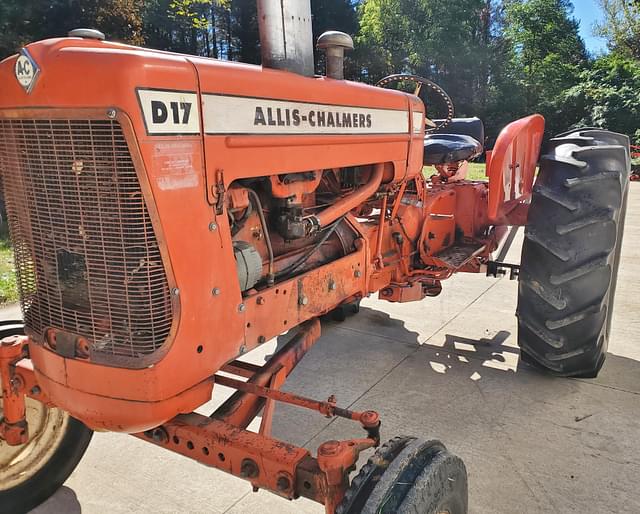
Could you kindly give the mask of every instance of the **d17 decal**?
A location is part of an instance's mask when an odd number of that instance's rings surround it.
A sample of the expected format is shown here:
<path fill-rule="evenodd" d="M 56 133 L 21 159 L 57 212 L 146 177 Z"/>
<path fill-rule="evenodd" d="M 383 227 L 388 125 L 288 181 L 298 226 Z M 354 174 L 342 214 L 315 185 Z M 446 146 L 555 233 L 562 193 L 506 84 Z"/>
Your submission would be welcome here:
<path fill-rule="evenodd" d="M 137 94 L 141 107 L 146 128 L 148 135 L 188 135 L 200 133 L 200 118 L 197 93 L 149 89 L 137 89 Z"/>

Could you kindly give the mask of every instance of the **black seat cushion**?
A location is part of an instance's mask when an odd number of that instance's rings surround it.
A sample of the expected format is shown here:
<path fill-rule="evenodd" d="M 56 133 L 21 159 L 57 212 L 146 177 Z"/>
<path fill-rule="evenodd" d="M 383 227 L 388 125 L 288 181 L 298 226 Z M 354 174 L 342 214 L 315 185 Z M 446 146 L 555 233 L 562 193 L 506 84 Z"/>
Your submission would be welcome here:
<path fill-rule="evenodd" d="M 424 148 L 423 161 L 424 165 L 431 165 L 451 163 L 464 160 L 468 160 L 478 156 L 482 153 L 482 146 L 479 141 L 472 137 L 467 135 L 451 134 L 435 134 L 424 136 Z"/>
<path fill-rule="evenodd" d="M 483 145 L 485 139 L 483 122 L 477 117 L 471 118 L 453 118 L 450 123 L 441 129 L 430 133 L 432 134 L 436 133 L 464 135 L 471 136 Z M 444 122 L 444 120 L 432 120 L 438 125 Z"/>

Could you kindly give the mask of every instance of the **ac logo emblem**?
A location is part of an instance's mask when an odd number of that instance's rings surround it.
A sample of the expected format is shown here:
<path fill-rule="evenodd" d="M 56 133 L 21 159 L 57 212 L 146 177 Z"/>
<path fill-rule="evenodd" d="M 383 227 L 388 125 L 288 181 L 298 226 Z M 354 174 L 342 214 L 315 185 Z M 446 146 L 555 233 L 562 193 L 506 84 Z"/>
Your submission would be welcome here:
<path fill-rule="evenodd" d="M 21 86 L 24 88 L 27 93 L 30 93 L 35 85 L 36 80 L 39 74 L 40 70 L 37 64 L 26 49 L 22 48 L 16 61 L 14 70 L 16 78 Z"/>

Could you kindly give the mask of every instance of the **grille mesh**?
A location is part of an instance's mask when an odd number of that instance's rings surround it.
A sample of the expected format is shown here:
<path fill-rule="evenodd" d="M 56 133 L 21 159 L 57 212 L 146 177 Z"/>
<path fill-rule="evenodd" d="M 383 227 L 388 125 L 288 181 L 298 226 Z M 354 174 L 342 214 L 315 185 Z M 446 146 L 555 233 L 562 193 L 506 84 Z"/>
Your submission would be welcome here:
<path fill-rule="evenodd" d="M 118 122 L 109 120 L 84 120 L 0 119 L 0 160 L 10 232 L 14 247 L 18 286 L 25 323 L 31 334 L 39 337 L 50 327 L 82 336 L 89 341 L 93 357 L 109 360 L 115 356 L 135 359 L 154 352 L 163 344 L 169 334 L 172 322 L 172 309 L 169 287 L 155 234 L 125 137 Z"/>

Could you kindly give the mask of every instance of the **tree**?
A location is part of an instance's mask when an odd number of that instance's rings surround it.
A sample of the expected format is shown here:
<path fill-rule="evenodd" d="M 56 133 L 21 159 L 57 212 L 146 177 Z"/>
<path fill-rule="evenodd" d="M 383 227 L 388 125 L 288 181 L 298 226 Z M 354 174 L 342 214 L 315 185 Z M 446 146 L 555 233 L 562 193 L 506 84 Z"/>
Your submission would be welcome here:
<path fill-rule="evenodd" d="M 638 94 L 640 90 L 640 62 L 617 53 L 599 58 L 592 66 L 581 73 L 579 82 L 562 95 L 562 101 L 565 113 L 575 120 L 574 126 L 594 126 L 604 128 L 632 136 L 640 145 L 640 100 Z"/>
<path fill-rule="evenodd" d="M 487 107 L 491 80 L 494 70 L 497 43 L 496 24 L 499 17 L 498 2 L 485 0 L 365 0 L 360 7 L 360 32 L 356 42 L 366 51 L 366 58 L 362 59 L 365 79 L 373 81 L 389 73 L 408 72 L 420 75 L 435 81 L 447 90 L 455 104 L 459 115 L 469 115 L 482 114 Z"/>
<path fill-rule="evenodd" d="M 519 95 L 523 101 L 523 108 L 525 113 L 541 112 L 547 120 L 547 130 L 551 133 L 563 130 L 568 122 L 562 113 L 562 105 L 560 101 L 563 92 L 579 83 L 581 70 L 587 63 L 587 53 L 584 43 L 579 34 L 579 22 L 571 16 L 573 6 L 569 0 L 505 0 L 505 37 L 511 50 L 511 58 L 508 72 L 513 82 L 503 95 Z"/>
<path fill-rule="evenodd" d="M 110 39 L 141 45 L 144 41 L 142 33 L 142 21 L 140 13 L 143 0 L 33 0 L 25 2 L 17 0 L 1 0 L 0 5 L 0 58 L 15 52 L 22 46 L 34 40 L 65 36 L 69 30 L 82 27 L 96 28 L 108 34 Z"/>
<path fill-rule="evenodd" d="M 640 1 L 620 0 L 598 0 L 605 17 L 604 21 L 596 26 L 596 33 L 606 39 L 610 50 L 628 55 L 640 60 Z"/>
<path fill-rule="evenodd" d="M 311 0 L 313 41 L 315 43 L 320 35 L 327 30 L 336 30 L 344 32 L 354 37 L 358 31 L 358 19 L 356 7 L 356 3 L 349 0 Z M 345 77 L 355 79 L 359 78 L 360 70 L 358 63 L 360 54 L 357 49 L 353 52 L 346 52 L 345 69 Z M 316 51 L 314 54 L 315 58 L 315 66 L 316 72 L 320 74 L 324 73 L 324 53 Z"/>

